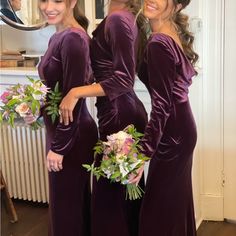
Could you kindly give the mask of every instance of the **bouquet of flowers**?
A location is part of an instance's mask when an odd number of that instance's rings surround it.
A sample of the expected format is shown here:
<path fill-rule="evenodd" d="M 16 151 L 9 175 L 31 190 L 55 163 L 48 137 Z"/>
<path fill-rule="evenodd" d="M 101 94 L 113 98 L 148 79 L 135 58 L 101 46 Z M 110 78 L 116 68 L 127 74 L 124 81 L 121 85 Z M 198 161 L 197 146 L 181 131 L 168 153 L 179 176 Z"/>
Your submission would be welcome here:
<path fill-rule="evenodd" d="M 37 129 L 42 126 L 38 119 L 40 112 L 40 108 L 46 104 L 46 97 L 48 93 L 51 93 L 51 97 L 54 94 L 39 80 L 35 80 L 29 77 L 30 84 L 26 84 L 24 85 L 18 84 L 10 87 L 1 95 L 0 100 L 3 105 L 0 106 L 0 124 L 5 120 L 14 128 L 15 119 L 19 118 L 23 118 L 30 115 L 36 120 L 30 125 L 33 129 Z M 51 115 L 59 112 L 50 110 Z M 59 98 L 60 94 L 55 98 Z M 53 99 L 52 103 L 55 101 Z"/>
<path fill-rule="evenodd" d="M 98 155 L 102 155 L 102 159 L 99 167 L 95 167 L 94 164 L 90 165 L 85 164 L 83 165 L 87 170 L 92 172 L 96 177 L 98 181 L 101 176 L 108 179 L 112 182 L 119 182 L 124 185 L 126 185 L 126 199 L 133 200 L 141 198 L 143 191 L 140 186 L 133 184 L 129 184 L 129 174 L 137 174 L 137 170 L 150 158 L 147 157 L 139 151 L 141 148 L 138 143 L 143 134 L 137 132 L 133 125 L 130 125 L 123 130 L 108 136 L 107 137 L 107 142 L 99 141 L 95 147 L 95 157 Z"/>

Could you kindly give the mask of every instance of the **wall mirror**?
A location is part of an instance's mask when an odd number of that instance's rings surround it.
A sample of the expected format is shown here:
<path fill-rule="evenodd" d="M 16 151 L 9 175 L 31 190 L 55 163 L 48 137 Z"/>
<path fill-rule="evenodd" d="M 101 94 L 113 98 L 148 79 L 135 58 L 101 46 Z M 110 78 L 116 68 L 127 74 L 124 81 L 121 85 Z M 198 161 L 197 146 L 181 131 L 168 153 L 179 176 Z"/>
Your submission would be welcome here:
<path fill-rule="evenodd" d="M 46 23 L 42 18 L 39 12 L 38 7 L 38 1 L 36 0 L 1 0 L 0 7 L 0 16 L 2 20 L 3 21 L 7 24 L 15 28 L 25 30 L 35 30 L 45 26 L 47 24 Z"/>

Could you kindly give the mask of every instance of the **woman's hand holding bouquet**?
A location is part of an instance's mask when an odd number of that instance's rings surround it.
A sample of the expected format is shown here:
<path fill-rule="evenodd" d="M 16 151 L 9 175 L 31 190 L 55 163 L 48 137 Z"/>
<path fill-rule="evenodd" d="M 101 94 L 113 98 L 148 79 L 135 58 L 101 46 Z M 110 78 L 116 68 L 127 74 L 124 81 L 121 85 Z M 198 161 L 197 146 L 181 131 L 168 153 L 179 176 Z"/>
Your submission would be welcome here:
<path fill-rule="evenodd" d="M 95 167 L 93 163 L 90 167 L 90 165 L 83 165 L 87 170 L 92 172 L 96 177 L 98 181 L 100 177 L 108 178 L 112 182 L 119 182 L 126 186 L 126 199 L 133 200 L 141 198 L 143 191 L 140 187 L 134 183 L 130 183 L 130 179 L 135 179 L 134 176 L 138 175 L 138 171 L 143 168 L 145 161 L 150 159 L 140 152 L 139 139 L 143 136 L 141 133 L 137 132 L 133 125 L 130 125 L 124 129 L 124 130 L 114 134 L 107 136 L 107 142 L 99 141 L 95 147 L 95 158 L 98 154 L 103 156 L 99 167 Z"/>

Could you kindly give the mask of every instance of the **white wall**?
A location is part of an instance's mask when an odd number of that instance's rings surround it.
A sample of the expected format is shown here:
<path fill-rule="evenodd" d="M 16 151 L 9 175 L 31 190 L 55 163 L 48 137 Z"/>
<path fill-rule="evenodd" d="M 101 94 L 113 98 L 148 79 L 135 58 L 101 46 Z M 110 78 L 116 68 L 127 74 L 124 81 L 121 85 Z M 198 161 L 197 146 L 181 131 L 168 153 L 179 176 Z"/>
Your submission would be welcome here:
<path fill-rule="evenodd" d="M 54 31 L 54 27 L 48 27 L 34 31 L 23 31 L 15 29 L 3 23 L 3 24 L 0 25 L 0 46 L 1 50 L 27 50 L 27 52 L 38 53 L 46 52 L 45 51 L 47 47 L 48 41 L 50 37 L 53 33 Z"/>
<path fill-rule="evenodd" d="M 225 177 L 224 190 L 224 217 L 228 219 L 236 221 L 236 174 L 235 170 L 236 166 L 236 105 L 236 95 L 235 91 L 236 87 L 235 71 L 236 53 L 236 46 L 235 42 L 236 34 L 236 0 L 229 0 L 225 2 L 225 24 L 224 53 L 224 106 L 224 173 Z"/>

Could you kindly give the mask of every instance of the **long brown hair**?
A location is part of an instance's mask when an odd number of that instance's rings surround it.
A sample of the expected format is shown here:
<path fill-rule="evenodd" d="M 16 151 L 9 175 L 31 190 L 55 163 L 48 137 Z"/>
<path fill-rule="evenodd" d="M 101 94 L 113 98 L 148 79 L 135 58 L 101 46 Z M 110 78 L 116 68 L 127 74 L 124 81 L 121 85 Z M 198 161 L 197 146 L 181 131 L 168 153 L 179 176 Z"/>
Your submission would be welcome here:
<path fill-rule="evenodd" d="M 74 6 L 73 13 L 74 17 L 79 24 L 87 31 L 87 29 L 89 25 L 89 21 L 85 15 L 80 8 L 80 6 L 79 1 L 81 0 L 77 0 L 76 3 L 75 8 Z M 71 4 L 72 0 L 63 0 L 65 1 L 67 6 L 69 6 Z"/>
<path fill-rule="evenodd" d="M 136 21 L 139 31 L 138 47 L 137 58 L 136 71 L 137 71 L 141 62 L 141 60 L 143 56 L 145 47 L 147 40 L 147 21 L 142 12 L 141 13 L 141 9 L 142 3 L 141 5 L 142 0 L 129 0 L 126 4 L 127 9 L 131 12 L 136 16 Z"/>
<path fill-rule="evenodd" d="M 178 4 L 181 4 L 182 6 L 180 10 L 175 13 L 173 17 L 173 21 L 175 25 L 182 44 L 184 52 L 190 61 L 194 66 L 196 62 L 197 62 L 199 57 L 197 53 L 195 52 L 193 48 L 194 38 L 193 33 L 190 32 L 189 27 L 189 19 L 188 15 L 182 13 L 181 10 L 185 8 L 190 2 L 190 0 L 172 0 L 176 8 Z"/>
<path fill-rule="evenodd" d="M 74 8 L 74 12 L 73 10 L 74 16 L 75 18 L 78 23 L 87 31 L 89 25 L 89 21 L 87 17 L 85 15 L 80 8 L 79 4 L 79 0 L 77 0 L 77 2 Z"/>

